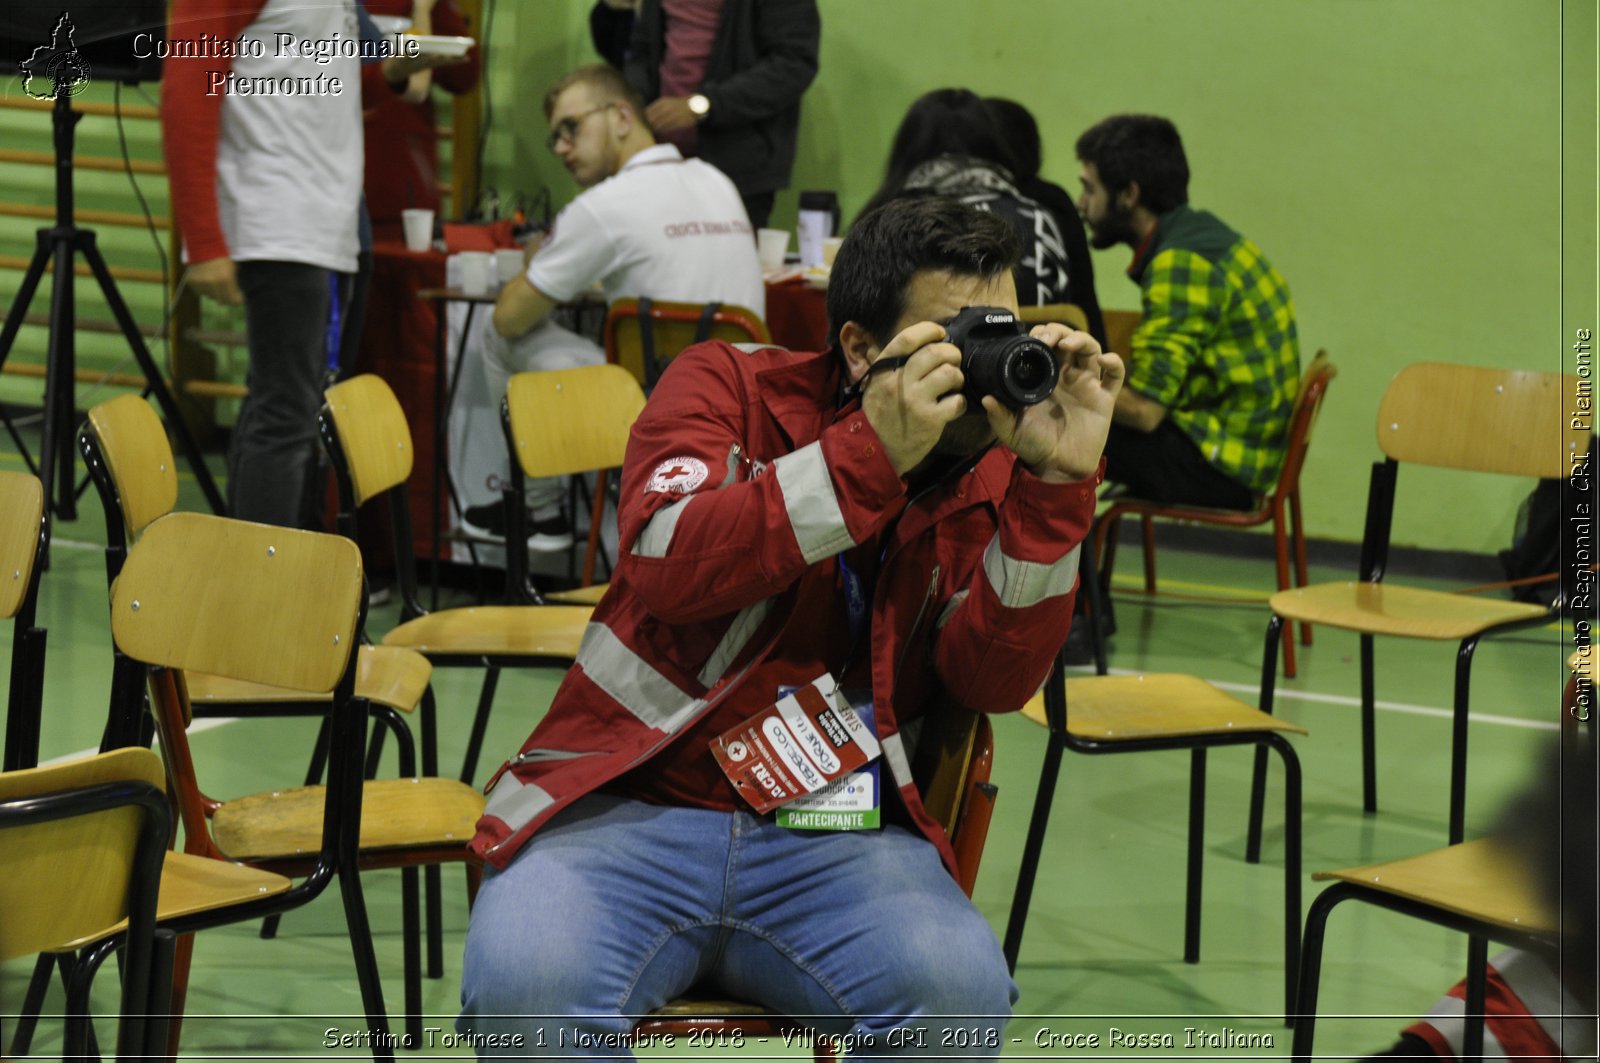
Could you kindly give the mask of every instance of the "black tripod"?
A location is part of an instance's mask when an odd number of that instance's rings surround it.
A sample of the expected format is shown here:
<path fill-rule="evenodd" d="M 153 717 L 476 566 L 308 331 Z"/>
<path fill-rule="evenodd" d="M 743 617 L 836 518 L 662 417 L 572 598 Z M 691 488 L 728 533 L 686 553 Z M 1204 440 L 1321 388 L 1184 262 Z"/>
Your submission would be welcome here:
<path fill-rule="evenodd" d="M 67 89 L 58 81 L 55 87 L 53 121 L 56 180 L 56 225 L 38 230 L 36 250 L 0 334 L 0 368 L 4 365 L 45 269 L 54 264 L 39 462 L 35 464 L 10 417 L 0 414 L 29 467 L 44 482 L 47 510 L 68 521 L 76 518 L 73 433 L 75 417 L 75 256 L 81 253 L 90 268 L 146 380 L 145 394 L 154 396 L 215 513 L 223 513 L 226 507 L 196 442 L 188 428 L 97 247 L 94 231 L 75 226 L 72 173 L 74 128 L 82 116 L 71 109 Z"/>

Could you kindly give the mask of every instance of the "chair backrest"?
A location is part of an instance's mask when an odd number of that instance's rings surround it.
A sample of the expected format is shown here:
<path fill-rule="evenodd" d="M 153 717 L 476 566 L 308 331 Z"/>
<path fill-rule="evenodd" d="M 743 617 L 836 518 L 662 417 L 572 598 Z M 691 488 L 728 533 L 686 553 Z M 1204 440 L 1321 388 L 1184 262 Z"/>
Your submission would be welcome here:
<path fill-rule="evenodd" d="M 652 388 L 668 361 L 690 345 L 710 339 L 732 342 L 769 343 L 770 339 L 766 326 L 754 311 L 732 304 L 697 304 L 625 298 L 611 304 L 604 325 L 604 345 L 608 362 L 621 365 L 646 389 Z"/>
<path fill-rule="evenodd" d="M 644 407 L 645 397 L 637 380 L 621 366 L 609 364 L 568 369 L 519 373 L 509 380 L 506 409 L 508 438 L 514 459 L 527 477 L 551 477 L 621 467 L 631 427 Z"/>
<path fill-rule="evenodd" d="M 159 757 L 149 750 L 134 746 L 47 767 L 0 773 L 0 851 L 5 853 L 5 873 L 0 876 L 0 961 L 60 948 L 102 936 L 129 916 L 130 900 L 138 895 L 133 883 L 142 832 L 154 820 L 155 829 L 153 869 L 157 879 L 170 823 L 163 796 L 165 770 Z M 155 883 L 146 882 L 151 916 L 154 910 Z"/>
<path fill-rule="evenodd" d="M 414 457 L 412 440 L 405 413 L 387 382 L 374 374 L 362 374 L 333 385 L 324 391 L 326 413 L 336 434 L 340 453 L 356 505 L 360 505 L 390 489 L 406 482 L 412 472 Z"/>
<path fill-rule="evenodd" d="M 0 470 L 0 620 L 14 620 L 13 642 L 5 717 L 4 753 L 0 763 L 7 770 L 32 766 L 37 758 L 44 671 L 44 632 L 34 625 L 46 534 L 44 486 L 35 475 Z"/>
<path fill-rule="evenodd" d="M 128 539 L 137 537 L 150 523 L 172 511 L 177 505 L 178 487 L 175 458 L 163 423 L 145 398 L 127 393 L 90 408 L 84 430 L 93 437 L 115 498 L 104 498 L 108 522 L 113 518 L 113 501 Z"/>
<path fill-rule="evenodd" d="M 1130 353 L 1132 337 L 1142 319 L 1141 313 L 1137 311 L 1103 309 L 1102 316 L 1105 323 L 1108 347 L 1110 351 L 1126 356 Z"/>
<path fill-rule="evenodd" d="M 1495 369 L 1443 363 L 1414 363 L 1399 371 L 1382 398 L 1377 419 L 1377 441 L 1384 454 L 1394 461 L 1539 478 L 1566 478 L 1574 458 L 1587 451 L 1589 432 L 1566 414 L 1566 398 L 1578 392 L 1579 378 L 1558 373 Z"/>
<path fill-rule="evenodd" d="M 1337 369 L 1324 351 L 1319 350 L 1302 375 L 1299 391 L 1292 410 L 1285 449 L 1285 457 L 1274 493 L 1281 495 L 1293 495 L 1298 491 L 1299 481 L 1312 436 L 1329 383 L 1337 374 Z"/>
<path fill-rule="evenodd" d="M 117 647 L 130 657 L 147 664 L 320 693 L 333 692 L 344 676 L 358 628 L 362 588 L 361 557 L 355 543 L 337 536 L 244 522 L 205 514 L 179 512 L 151 524 L 132 551 L 112 591 L 112 631 Z"/>
<path fill-rule="evenodd" d="M 1088 331 L 1088 321 L 1085 311 L 1076 304 L 1063 303 L 1028 306 L 1020 306 L 1018 316 L 1019 320 L 1025 324 L 1030 325 L 1045 323 L 1064 323 L 1079 331 Z"/>
<path fill-rule="evenodd" d="M 0 619 L 19 618 L 37 590 L 37 563 L 42 549 L 43 537 L 44 498 L 42 484 L 35 475 L 0 470 Z"/>

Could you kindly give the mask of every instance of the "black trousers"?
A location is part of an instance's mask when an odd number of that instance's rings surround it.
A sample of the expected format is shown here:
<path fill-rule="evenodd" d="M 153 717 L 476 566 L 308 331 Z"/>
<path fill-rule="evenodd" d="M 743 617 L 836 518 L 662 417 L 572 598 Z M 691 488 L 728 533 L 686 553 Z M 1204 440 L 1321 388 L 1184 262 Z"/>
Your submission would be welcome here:
<path fill-rule="evenodd" d="M 1250 488 L 1223 473 L 1206 460 L 1195 443 L 1174 424 L 1164 419 L 1153 432 L 1146 433 L 1123 425 L 1112 424 L 1106 446 L 1106 479 L 1126 486 L 1136 497 L 1154 501 L 1243 510 L 1254 507 L 1255 494 Z"/>

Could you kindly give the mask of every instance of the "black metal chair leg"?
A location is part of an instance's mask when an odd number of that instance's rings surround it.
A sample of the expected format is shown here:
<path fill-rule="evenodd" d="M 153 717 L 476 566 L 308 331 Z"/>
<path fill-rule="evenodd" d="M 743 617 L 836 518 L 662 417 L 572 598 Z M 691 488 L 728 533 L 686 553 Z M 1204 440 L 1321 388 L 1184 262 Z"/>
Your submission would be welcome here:
<path fill-rule="evenodd" d="M 10 1049 L 10 1056 L 19 1058 L 28 1055 L 31 1048 L 31 1040 L 57 965 L 56 954 L 45 953 L 39 955 L 29 982 L 18 1017 Z M 63 967 L 63 978 L 67 968 Z"/>
<path fill-rule="evenodd" d="M 1373 636 L 1364 634 L 1360 638 L 1360 688 L 1361 706 L 1363 809 L 1368 814 L 1375 814 L 1377 810 L 1376 786 L 1374 640 Z"/>
<path fill-rule="evenodd" d="M 1254 755 L 1249 817 L 1247 830 L 1246 861 L 1253 864 L 1259 863 L 1268 765 L 1267 749 L 1257 744 Z M 1281 643 L 1281 635 L 1285 620 L 1275 613 L 1270 620 L 1266 631 L 1258 708 L 1269 715 L 1273 714 L 1277 669 L 1277 657 Z"/>
<path fill-rule="evenodd" d="M 486 670 L 484 681 L 471 731 L 460 777 L 461 781 L 470 785 L 473 779 L 497 685 L 500 669 L 498 665 L 489 665 Z"/>
<path fill-rule="evenodd" d="M 1345 883 L 1335 883 L 1320 894 L 1313 902 L 1307 915 L 1299 974 L 1299 988 L 1297 992 L 1291 1049 L 1291 1063 L 1309 1063 L 1312 1057 L 1321 960 L 1327 919 L 1333 907 L 1349 893 Z"/>
<path fill-rule="evenodd" d="M 402 869 L 403 970 L 405 1007 L 404 1025 L 406 1047 L 414 1050 L 421 1048 L 423 1031 L 422 1012 L 421 928 L 419 916 L 418 869 L 413 866 Z"/>
<path fill-rule="evenodd" d="M 1464 818 L 1465 814 L 1470 682 L 1472 660 L 1479 637 L 1473 636 L 1463 641 L 1458 650 L 1456 662 L 1452 728 L 1448 839 L 1450 845 L 1460 844 L 1464 837 Z"/>
<path fill-rule="evenodd" d="M 341 866 L 337 874 L 348 926 L 351 945 L 369 1031 L 372 1036 L 373 1058 L 383 1063 L 394 1063 L 394 1038 L 389 1029 L 380 976 L 361 884 L 359 871 L 354 866 Z"/>
<path fill-rule="evenodd" d="M 171 929 L 157 929 L 155 935 L 143 1046 L 140 1053 L 145 1060 L 165 1057 L 171 1024 L 171 996 L 177 935 Z"/>
<path fill-rule="evenodd" d="M 427 944 L 427 977 L 434 979 L 442 978 L 444 971 L 442 924 L 442 874 L 439 865 L 430 865 L 424 869 L 424 895 Z"/>
<path fill-rule="evenodd" d="M 1038 787 L 1003 943 L 1003 950 L 1010 972 L 1015 972 L 1026 921 L 1065 746 L 1064 739 L 1052 732 L 1047 737 L 1047 744 Z"/>
<path fill-rule="evenodd" d="M 1292 745 L 1280 734 L 1271 734 L 1266 740 L 1280 755 L 1285 775 L 1285 854 L 1284 858 L 1285 930 L 1285 1024 L 1291 1024 L 1295 1009 L 1296 980 L 1300 972 L 1299 934 L 1302 897 L 1302 776 L 1298 757 Z"/>
<path fill-rule="evenodd" d="M 1184 962 L 1198 964 L 1200 955 L 1201 909 L 1203 886 L 1206 750 L 1201 747 L 1191 750 L 1186 896 L 1184 946 Z"/>
<path fill-rule="evenodd" d="M 1479 936 L 1468 936 L 1468 967 L 1465 987 L 1463 1043 L 1463 1063 L 1481 1063 L 1483 1055 L 1487 972 L 1487 939 Z"/>

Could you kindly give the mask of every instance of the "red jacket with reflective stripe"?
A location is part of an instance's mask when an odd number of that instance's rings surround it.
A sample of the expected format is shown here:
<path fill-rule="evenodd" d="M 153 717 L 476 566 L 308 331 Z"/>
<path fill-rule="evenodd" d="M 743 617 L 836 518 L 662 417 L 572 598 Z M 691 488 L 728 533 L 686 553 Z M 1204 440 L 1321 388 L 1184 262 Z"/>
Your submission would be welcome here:
<path fill-rule="evenodd" d="M 993 447 L 967 469 L 911 500 L 857 402 L 836 410 L 840 372 L 836 354 L 806 355 L 771 349 L 749 352 L 715 341 L 689 349 L 673 361 L 632 430 L 621 483 L 619 567 L 545 719 L 489 784 L 489 802 L 471 847 L 494 866 L 503 867 L 532 833 L 562 807 L 645 761 L 705 711 L 737 691 L 753 665 L 771 653 L 789 625 L 828 622 L 803 607 L 822 600 L 816 580 L 833 586 L 837 553 L 855 543 L 880 542 L 884 559 L 874 590 L 870 641 L 874 712 L 887 770 L 917 825 L 953 865 L 945 832 L 921 809 L 900 729 L 941 696 L 982 713 L 1016 711 L 1040 687 L 1070 624 L 1078 553 L 1093 516 L 1097 481 L 1049 485 L 1026 470 L 1003 448 Z"/>

